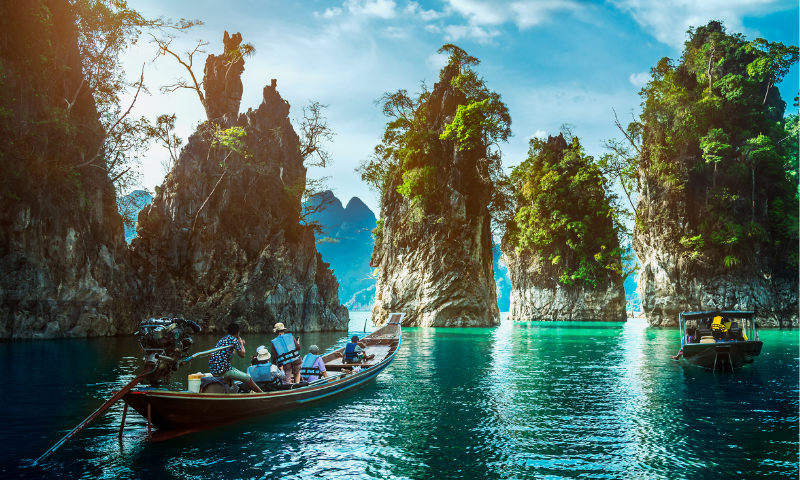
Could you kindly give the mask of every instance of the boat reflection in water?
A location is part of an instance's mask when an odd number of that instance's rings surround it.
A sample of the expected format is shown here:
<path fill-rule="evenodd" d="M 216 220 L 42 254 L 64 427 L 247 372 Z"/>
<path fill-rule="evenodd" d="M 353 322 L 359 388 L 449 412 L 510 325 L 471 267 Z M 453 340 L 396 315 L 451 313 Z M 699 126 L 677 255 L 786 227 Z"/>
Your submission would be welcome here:
<path fill-rule="evenodd" d="M 689 363 L 713 370 L 731 370 L 740 369 L 744 364 L 753 362 L 753 357 L 760 354 L 763 344 L 759 339 L 754 319 L 754 311 L 704 311 L 702 312 L 684 312 L 680 314 L 679 319 L 681 342 L 681 351 L 675 359 L 681 356 Z"/>
<path fill-rule="evenodd" d="M 159 430 L 149 436 L 152 441 L 159 441 L 190 433 L 236 422 L 242 420 L 296 407 L 324 399 L 366 385 L 391 364 L 402 342 L 401 322 L 404 314 L 394 312 L 385 326 L 362 338 L 359 342 L 363 347 L 367 359 L 357 363 L 343 363 L 344 347 L 322 356 L 328 375 L 299 388 L 261 393 L 201 393 L 145 387 L 130 391 L 122 397 L 124 402 L 148 420 L 148 433 L 152 425 Z"/>

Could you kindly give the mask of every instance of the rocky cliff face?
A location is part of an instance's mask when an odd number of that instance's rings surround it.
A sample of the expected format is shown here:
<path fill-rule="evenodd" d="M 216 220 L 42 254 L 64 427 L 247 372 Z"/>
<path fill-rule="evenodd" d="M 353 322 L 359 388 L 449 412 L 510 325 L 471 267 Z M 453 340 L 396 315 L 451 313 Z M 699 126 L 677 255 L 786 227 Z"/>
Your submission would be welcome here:
<path fill-rule="evenodd" d="M 543 279 L 540 273 L 541 269 L 535 266 L 536 261 L 527 255 L 521 256 L 516 254 L 513 248 L 504 248 L 503 258 L 507 265 L 511 284 L 509 319 L 523 321 L 626 321 L 626 302 L 621 280 L 618 276 L 609 275 L 605 283 L 595 288 L 584 286 L 567 286 L 558 282 L 556 278 Z"/>
<path fill-rule="evenodd" d="M 413 202 L 396 191 L 401 180 L 397 177 L 383 195 L 381 212 L 382 228 L 381 241 L 375 245 L 370 265 L 378 270 L 375 305 L 372 310 L 373 323 L 385 322 L 390 311 L 407 312 L 404 324 L 408 326 L 443 327 L 487 326 L 500 323 L 492 264 L 491 220 L 488 207 L 492 186 L 480 181 L 482 151 L 460 151 L 458 142 L 441 141 L 442 157 L 436 164 L 438 189 L 446 213 L 436 222 L 418 222 L 416 227 L 414 217 L 419 215 Z M 459 102 L 459 93 L 449 84 L 456 71 L 448 71 L 433 88 L 426 113 L 429 131 L 441 133 L 447 123 L 452 122 Z"/>
<path fill-rule="evenodd" d="M 79 337 L 132 333 L 138 324 L 138 307 L 134 301 L 137 285 L 129 266 L 121 216 L 117 212 L 114 189 L 107 173 L 100 168 L 78 167 L 84 159 L 81 153 L 97 151 L 101 129 L 93 98 L 83 84 L 72 11 L 67 1 L 25 1 L 2 2 L 0 8 L 0 107 L 0 186 L 0 339 Z M 33 28 L 46 20 L 53 22 L 48 28 Z M 69 109 L 63 99 L 74 99 Z"/>
<path fill-rule="evenodd" d="M 243 65 L 225 70 L 225 56 L 212 56 L 206 67 L 206 105 L 222 116 L 200 126 L 150 206 L 139 214 L 139 232 L 130 249 L 125 243 L 123 223 L 117 209 L 114 187 L 106 170 L 85 163 L 86 153 L 98 151 L 102 131 L 92 94 L 84 85 L 73 13 L 67 0 L 21 0 L 0 3 L 0 186 L 0 339 L 82 337 L 133 334 L 142 319 L 152 315 L 172 315 L 195 319 L 211 331 L 234 320 L 242 323 L 245 331 L 269 331 L 280 320 L 294 331 L 347 330 L 348 312 L 338 301 L 336 280 L 315 249 L 313 233 L 298 222 L 305 169 L 298 153 L 298 139 L 288 119 L 289 106 L 277 93 L 274 80 L 264 91 L 264 101 L 257 110 L 238 115 Z M 226 49 L 236 48 L 241 38 L 226 36 Z"/>
<path fill-rule="evenodd" d="M 637 228 L 634 237 L 634 247 L 641 264 L 638 280 L 638 289 L 643 311 L 652 326 L 677 326 L 679 312 L 722 309 L 755 310 L 757 322 L 760 326 L 798 326 L 798 284 L 796 272 L 793 276 L 769 267 L 768 262 L 756 271 L 749 268 L 732 271 L 721 268 L 710 268 L 690 259 L 675 240 L 695 233 L 688 221 L 687 206 L 694 202 L 684 194 L 666 190 L 651 182 L 648 174 L 641 172 L 638 210 L 645 216 L 644 221 L 649 227 L 645 230 Z"/>
<path fill-rule="evenodd" d="M 230 36 L 226 30 L 223 39 L 224 53 L 220 55 L 209 55 L 205 64 L 203 85 L 206 92 L 206 110 L 207 118 L 214 119 L 226 116 L 236 117 L 239 112 L 243 90 L 241 76 L 244 71 L 244 60 L 235 56 L 232 52 L 236 52 L 242 41 L 240 32 Z M 232 58 L 238 60 L 232 63 Z"/>
<path fill-rule="evenodd" d="M 631 132 L 640 132 L 642 140 L 638 166 L 638 216 L 633 245 L 641 264 L 639 288 L 643 309 L 652 326 L 676 326 L 680 311 L 723 309 L 753 310 L 761 326 L 798 326 L 798 253 L 797 152 L 796 133 L 784 117 L 786 103 L 768 78 L 750 74 L 771 60 L 739 34 L 728 33 L 721 23 L 714 21 L 690 30 L 680 61 L 661 60 L 653 70 L 655 79 L 642 92 L 644 99 L 640 122 L 629 127 Z"/>
<path fill-rule="evenodd" d="M 627 317 L 622 275 L 623 267 L 618 228 L 613 218 L 612 201 L 607 192 L 606 183 L 593 158 L 585 154 L 578 138 L 562 132 L 559 136 L 531 140 L 528 158 L 513 169 L 510 177 L 515 199 L 514 217 L 508 221 L 500 247 L 508 269 L 511 287 L 509 317 L 515 320 L 625 321 Z"/>
<path fill-rule="evenodd" d="M 277 92 L 275 79 L 265 89 L 260 107 L 237 116 L 241 87 L 237 96 L 230 93 L 234 80 L 218 78 L 225 56 L 210 56 L 206 68 L 206 96 L 208 105 L 226 105 L 218 110 L 224 115 L 203 124 L 190 138 L 177 163 L 149 206 L 139 213 L 137 237 L 132 240 L 133 260 L 144 280 L 143 297 L 152 315 L 179 315 L 198 320 L 212 330 L 224 328 L 230 321 L 238 321 L 245 332 L 270 332 L 275 322 L 283 322 L 291 331 L 347 330 L 348 312 L 339 302 L 337 281 L 316 249 L 312 230 L 299 224 L 300 192 L 305 184 L 306 171 L 299 153 L 299 140 L 288 118 L 290 106 Z M 240 75 L 242 70 L 228 71 L 228 75 Z"/>

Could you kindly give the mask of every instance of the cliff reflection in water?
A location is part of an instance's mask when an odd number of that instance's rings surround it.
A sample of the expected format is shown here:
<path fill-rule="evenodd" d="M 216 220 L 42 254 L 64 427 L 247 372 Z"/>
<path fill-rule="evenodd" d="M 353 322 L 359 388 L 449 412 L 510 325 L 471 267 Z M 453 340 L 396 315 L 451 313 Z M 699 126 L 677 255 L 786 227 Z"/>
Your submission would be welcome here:
<path fill-rule="evenodd" d="M 591 476 L 601 478 L 731 478 L 796 475 L 798 439 L 798 330 L 761 332 L 765 350 L 755 363 L 736 373 L 714 373 L 668 360 L 677 348 L 677 330 L 649 328 L 643 320 L 622 323 L 503 323 L 497 328 L 455 329 L 404 328 L 403 344 L 392 365 L 375 382 L 356 392 L 298 409 L 155 444 L 144 443 L 145 421 L 130 414 L 122 444 L 116 438 L 122 410 L 121 404 L 55 454 L 43 470 L 23 468 L 128 381 L 138 367 L 138 348 L 133 337 L 0 344 L 0 368 L 8 373 L 10 385 L 22 385 L 28 393 L 4 397 L 7 415 L 5 429 L 0 430 L 0 474 L 13 478 L 221 478 L 303 478 L 349 476 L 360 478 L 526 478 Z M 355 313 L 349 334 L 302 333 L 304 352 L 313 342 L 326 351 L 342 345 L 351 334 L 361 334 L 367 313 Z M 208 369 L 202 360 L 176 376 L 176 385 L 185 385 L 187 373 Z M 271 336 L 244 335 L 249 353 Z M 218 337 L 202 336 L 196 350 L 213 347 Z M 245 368 L 247 359 L 234 359 L 236 368 Z"/>

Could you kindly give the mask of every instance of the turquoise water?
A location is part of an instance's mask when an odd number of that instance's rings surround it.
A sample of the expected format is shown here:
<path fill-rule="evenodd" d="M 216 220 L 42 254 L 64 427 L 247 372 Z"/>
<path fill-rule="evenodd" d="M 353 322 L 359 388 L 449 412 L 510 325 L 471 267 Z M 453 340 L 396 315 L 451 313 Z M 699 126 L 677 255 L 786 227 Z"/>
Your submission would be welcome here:
<path fill-rule="evenodd" d="M 134 338 L 50 341 L 0 344 L 0 367 L 6 374 L 2 405 L 7 416 L 0 434 L 0 476 L 19 478 L 348 478 L 738 478 L 777 477 L 798 478 L 798 330 L 762 330 L 764 349 L 754 363 L 735 373 L 715 373 L 669 360 L 678 349 L 677 329 L 652 329 L 640 320 L 625 323 L 504 323 L 492 329 L 404 329 L 404 342 L 392 366 L 367 388 L 318 404 L 160 443 L 145 443 L 146 421 L 130 415 L 121 444 L 116 437 L 123 408 L 117 406 L 55 454 L 42 468 L 25 467 L 131 378 L 139 365 Z M 304 348 L 315 342 L 323 349 L 332 349 L 346 341 L 344 334 L 301 334 Z M 360 333 L 367 314 L 352 313 L 351 333 Z M 249 352 L 269 336 L 244 336 Z M 204 361 L 178 373 L 183 384 L 187 373 L 208 369 Z M 197 349 L 213 346 L 217 338 L 202 336 Z M 233 365 L 244 369 L 246 360 L 238 359 Z"/>

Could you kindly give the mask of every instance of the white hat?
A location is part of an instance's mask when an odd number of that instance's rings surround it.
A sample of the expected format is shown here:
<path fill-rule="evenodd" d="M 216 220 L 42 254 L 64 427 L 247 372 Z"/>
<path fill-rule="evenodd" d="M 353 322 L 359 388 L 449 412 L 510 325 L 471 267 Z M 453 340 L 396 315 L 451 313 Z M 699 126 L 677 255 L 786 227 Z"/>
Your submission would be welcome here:
<path fill-rule="evenodd" d="M 269 360 L 271 356 L 269 349 L 268 349 L 263 346 L 262 346 L 257 349 L 257 360 L 260 361 Z"/>

